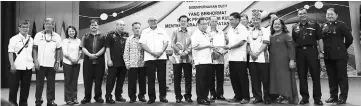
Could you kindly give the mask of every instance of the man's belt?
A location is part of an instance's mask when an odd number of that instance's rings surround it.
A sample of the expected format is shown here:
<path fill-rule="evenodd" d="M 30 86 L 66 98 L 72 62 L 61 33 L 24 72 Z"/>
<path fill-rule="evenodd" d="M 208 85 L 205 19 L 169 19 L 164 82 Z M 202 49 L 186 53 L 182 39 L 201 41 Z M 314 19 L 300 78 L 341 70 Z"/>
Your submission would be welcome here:
<path fill-rule="evenodd" d="M 317 48 L 317 46 L 313 45 L 306 45 L 302 46 L 298 46 L 297 48 L 305 49 L 310 48 Z"/>

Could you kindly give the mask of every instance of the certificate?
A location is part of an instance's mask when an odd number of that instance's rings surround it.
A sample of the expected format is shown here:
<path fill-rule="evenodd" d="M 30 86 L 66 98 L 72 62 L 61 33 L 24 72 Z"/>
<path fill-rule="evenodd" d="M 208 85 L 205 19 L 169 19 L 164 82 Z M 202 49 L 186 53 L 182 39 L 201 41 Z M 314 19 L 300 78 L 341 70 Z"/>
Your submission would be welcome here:
<path fill-rule="evenodd" d="M 213 46 L 219 47 L 224 46 L 225 46 L 225 37 L 222 35 L 217 35 L 213 37 Z"/>

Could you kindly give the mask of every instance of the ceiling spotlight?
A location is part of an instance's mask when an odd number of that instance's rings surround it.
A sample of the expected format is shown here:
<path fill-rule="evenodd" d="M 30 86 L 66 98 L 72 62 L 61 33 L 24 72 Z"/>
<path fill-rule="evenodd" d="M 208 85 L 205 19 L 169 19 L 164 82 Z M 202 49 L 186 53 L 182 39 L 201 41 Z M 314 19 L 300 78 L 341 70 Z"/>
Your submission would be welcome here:
<path fill-rule="evenodd" d="M 311 7 L 309 5 L 305 5 L 304 7 L 305 9 L 309 9 Z"/>
<path fill-rule="evenodd" d="M 102 13 L 100 16 L 101 21 L 102 20 L 106 20 L 108 17 L 109 16 L 105 13 Z"/>
<path fill-rule="evenodd" d="M 317 9 L 321 9 L 322 8 L 324 4 L 320 1 L 316 1 L 318 2 L 315 2 L 315 6 Z"/>
<path fill-rule="evenodd" d="M 114 17 L 118 16 L 117 15 L 117 13 L 115 12 L 111 15 Z"/>

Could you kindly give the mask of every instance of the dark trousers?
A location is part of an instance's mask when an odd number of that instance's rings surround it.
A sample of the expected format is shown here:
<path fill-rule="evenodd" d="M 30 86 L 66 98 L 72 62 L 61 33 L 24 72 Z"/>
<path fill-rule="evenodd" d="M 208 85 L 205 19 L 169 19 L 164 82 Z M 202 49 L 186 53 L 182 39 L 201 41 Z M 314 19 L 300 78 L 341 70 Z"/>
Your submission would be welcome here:
<path fill-rule="evenodd" d="M 65 80 L 64 89 L 65 95 L 64 93 L 65 101 L 69 101 L 76 100 L 77 98 L 77 94 L 78 78 L 79 74 L 80 66 L 79 64 L 69 65 L 65 63 L 63 63 L 64 79 Z"/>
<path fill-rule="evenodd" d="M 224 94 L 223 86 L 224 80 L 224 64 L 213 64 L 212 67 L 213 65 L 213 70 L 211 70 L 211 75 L 210 92 L 211 95 L 218 97 Z M 215 89 L 215 81 L 217 86 Z"/>
<path fill-rule="evenodd" d="M 111 94 L 113 90 L 115 82 L 116 81 L 115 93 L 115 97 L 122 97 L 123 90 L 122 90 L 124 83 L 125 78 L 127 73 L 127 71 L 126 67 L 117 67 L 111 66 L 110 68 L 109 66 L 108 72 L 106 86 L 106 95 L 104 96 L 108 97 L 112 97 L 112 94 Z"/>
<path fill-rule="evenodd" d="M 177 99 L 181 99 L 183 98 L 181 94 L 181 84 L 182 72 L 182 68 L 183 70 L 185 81 L 185 91 L 184 98 L 191 98 L 192 96 L 191 92 L 192 88 L 192 64 L 190 63 L 181 63 L 179 64 L 175 64 L 173 65 L 174 81 L 174 86 L 175 94 Z"/>
<path fill-rule="evenodd" d="M 44 84 L 44 80 L 46 76 L 47 82 L 47 94 L 46 92 L 47 101 L 50 102 L 55 100 L 55 75 L 56 73 L 53 67 L 42 67 L 41 65 L 40 70 L 36 70 L 36 91 L 35 95 L 36 99 L 36 102 L 42 102 L 42 95 Z"/>
<path fill-rule="evenodd" d="M 137 68 L 131 68 L 129 69 L 128 78 L 128 93 L 130 100 L 134 100 L 136 99 L 137 87 L 137 81 L 138 79 L 139 87 L 139 92 L 138 97 L 139 99 L 144 98 L 144 96 L 146 93 L 146 71 L 145 67 L 141 67 Z"/>
<path fill-rule="evenodd" d="M 95 80 L 95 84 L 94 91 L 95 95 L 94 98 L 100 98 L 102 94 L 102 90 L 101 89 L 104 73 L 105 69 L 105 65 L 103 64 L 83 64 L 83 77 L 84 81 L 85 95 L 84 99 L 91 99 L 92 92 L 91 92 L 93 87 L 93 83 Z"/>
<path fill-rule="evenodd" d="M 332 98 L 337 98 L 345 100 L 347 100 L 349 87 L 348 81 L 347 70 L 347 59 L 339 60 L 337 60 L 325 59 L 325 63 L 328 76 L 329 86 L 330 90 L 330 94 Z M 340 94 L 338 97 L 338 92 L 340 88 Z"/>
<path fill-rule="evenodd" d="M 296 55 L 297 65 L 298 74 L 299 78 L 300 90 L 300 95 L 303 97 L 301 98 L 307 100 L 309 99 L 308 84 L 308 72 L 310 73 L 313 83 L 313 96 L 314 100 L 320 100 L 321 98 L 322 92 L 321 94 L 320 75 L 320 62 L 318 58 L 318 52 L 317 48 L 310 48 L 312 47 L 304 49 L 302 48 L 298 48 L 297 51 Z"/>
<path fill-rule="evenodd" d="M 145 64 L 147 69 L 148 87 L 148 92 L 149 100 L 155 100 L 156 98 L 155 85 L 155 81 L 156 73 L 157 71 L 157 75 L 159 86 L 159 97 L 161 98 L 165 98 L 166 96 L 166 60 L 148 60 L 150 61 L 146 61 Z"/>
<path fill-rule="evenodd" d="M 32 71 L 30 70 L 16 70 L 16 73 L 12 74 L 13 73 L 10 73 L 8 79 L 9 77 L 9 89 L 10 87 L 9 96 L 9 102 L 10 102 L 17 105 L 17 97 L 18 97 L 17 93 L 20 86 L 20 95 L 19 106 L 26 106 L 24 105 L 28 103 L 27 102 L 29 94 L 30 84 L 32 75 Z"/>
<path fill-rule="evenodd" d="M 264 96 L 263 99 L 266 100 L 271 100 L 269 91 L 270 85 L 270 74 L 269 63 L 262 63 L 250 62 L 249 65 L 249 71 L 251 76 L 251 80 L 252 90 L 253 96 L 255 99 L 262 100 L 262 97 L 261 82 L 262 84 Z"/>
<path fill-rule="evenodd" d="M 195 66 L 196 68 L 196 87 L 197 101 L 205 100 L 209 99 L 207 98 L 208 96 L 210 87 L 209 86 L 211 82 L 211 72 L 209 71 L 213 70 L 212 64 L 200 64 Z"/>
<path fill-rule="evenodd" d="M 230 78 L 233 90 L 235 94 L 235 96 L 234 98 L 241 100 L 241 99 L 245 99 L 250 100 L 249 85 L 249 81 L 247 69 L 247 62 L 239 61 L 229 61 Z"/>

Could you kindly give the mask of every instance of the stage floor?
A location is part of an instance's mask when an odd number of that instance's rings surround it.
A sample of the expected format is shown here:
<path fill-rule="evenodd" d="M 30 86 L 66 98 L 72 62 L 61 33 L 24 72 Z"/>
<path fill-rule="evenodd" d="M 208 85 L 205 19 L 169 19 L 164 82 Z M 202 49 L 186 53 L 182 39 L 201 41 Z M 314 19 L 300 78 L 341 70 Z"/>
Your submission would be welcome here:
<path fill-rule="evenodd" d="M 349 96 L 346 104 L 341 106 L 361 106 L 361 78 L 349 78 L 349 86 L 350 84 L 349 92 Z M 175 95 L 173 89 L 173 84 L 167 94 L 167 98 L 169 101 L 169 103 L 159 103 L 158 92 L 157 95 L 157 99 L 155 103 L 151 105 L 164 106 L 194 106 L 198 104 L 195 102 L 191 103 L 187 103 L 183 101 L 182 103 L 175 103 Z M 129 99 L 128 94 L 127 84 L 125 84 L 123 88 L 124 94 L 123 92 L 123 97 L 127 99 L 127 102 L 124 103 L 118 102 L 115 104 L 107 104 L 93 103 L 95 102 L 92 98 L 92 103 L 79 106 L 137 106 L 148 105 L 148 104 L 140 102 L 131 103 L 133 104 L 128 103 Z M 65 105 L 64 96 L 64 82 L 56 82 L 56 98 L 55 102 L 61 106 Z M 321 88 L 323 96 L 322 97 L 322 101 L 323 101 L 329 98 L 329 92 L 328 83 L 327 79 L 321 79 Z M 232 87 L 229 82 L 224 84 L 224 91 L 225 91 L 224 95 L 227 99 L 231 99 L 234 95 Z M 35 83 L 32 83 L 31 85 L 29 98 L 28 101 L 29 106 L 35 106 Z M 212 103 L 211 106 L 237 106 L 242 104 L 235 103 L 229 103 L 225 101 L 215 101 L 215 103 Z M 79 83 L 78 88 L 78 97 L 79 103 L 84 96 L 84 85 Z M 245 104 L 241 106 L 286 106 L 290 104 L 277 104 L 273 103 L 273 104 L 268 105 L 262 104 Z M 311 98 L 309 99 L 311 103 L 305 106 L 314 106 L 312 96 L 312 82 L 313 81 L 309 80 L 309 90 Z M 8 100 L 9 89 L 5 89 L 1 89 L 1 95 L 2 99 Z M 193 97 L 191 98 L 195 101 L 196 100 L 195 83 L 192 87 L 192 91 Z M 46 91 L 44 86 L 43 99 L 46 100 Z M 105 93 L 105 83 L 102 87 L 103 93 L 103 100 Z M 328 104 L 324 102 L 324 106 L 333 106 L 337 104 Z M 184 84 L 182 84 L 182 92 L 184 92 Z M 156 90 L 158 91 L 158 85 L 156 85 Z M 47 104 L 45 100 L 43 106 Z M 145 99 L 149 100 L 148 99 L 147 94 Z M 251 93 L 251 88 L 250 91 Z M 252 97 L 252 92 L 251 95 Z"/>

